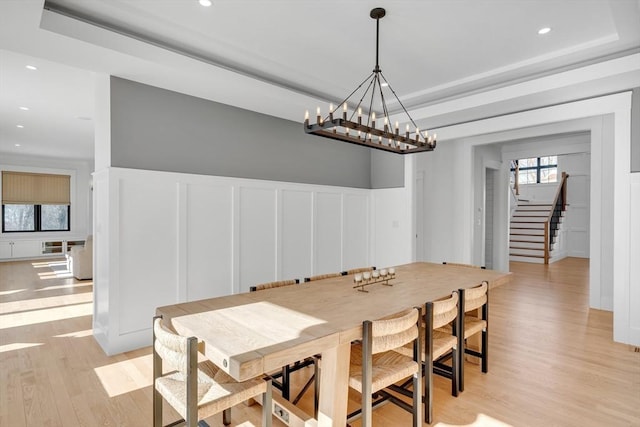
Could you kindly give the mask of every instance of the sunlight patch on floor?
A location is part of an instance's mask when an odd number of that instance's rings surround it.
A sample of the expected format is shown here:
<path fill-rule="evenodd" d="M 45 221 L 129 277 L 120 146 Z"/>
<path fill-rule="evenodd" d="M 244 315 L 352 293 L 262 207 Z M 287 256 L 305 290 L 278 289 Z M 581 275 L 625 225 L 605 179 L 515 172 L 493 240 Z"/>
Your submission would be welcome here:
<path fill-rule="evenodd" d="M 40 273 L 37 273 L 41 280 L 45 280 L 53 278 L 73 278 L 72 272 L 69 270 L 69 266 L 66 260 L 56 260 L 54 261 L 50 261 L 36 262 L 32 263 L 33 268 L 39 269 L 42 268 L 50 268 L 52 271 Z"/>
<path fill-rule="evenodd" d="M 10 295 L 13 294 L 26 291 L 26 289 L 16 289 L 18 290 L 14 290 L 0 291 L 0 296 Z"/>
<path fill-rule="evenodd" d="M 42 280 L 46 280 L 64 278 L 72 278 L 73 276 L 71 272 L 67 271 L 53 271 L 49 272 L 37 273 L 40 279 Z"/>
<path fill-rule="evenodd" d="M 152 355 L 151 354 L 95 368 L 93 369 L 101 382 L 104 389 L 110 397 L 114 397 L 140 389 L 152 385 L 153 372 L 152 359 Z"/>
<path fill-rule="evenodd" d="M 29 311 L 32 310 L 39 310 L 57 307 L 62 307 L 75 304 L 88 303 L 92 302 L 94 296 L 89 292 L 57 296 L 23 300 L 0 303 L 0 314 L 5 314 Z"/>
<path fill-rule="evenodd" d="M 78 331 L 59 335 L 55 335 L 54 338 L 81 338 L 94 335 L 93 334 L 93 330 L 92 329 L 88 329 L 86 330 Z"/>
<path fill-rule="evenodd" d="M 476 420 L 469 424 L 450 424 L 441 422 L 434 425 L 434 427 L 512 427 L 511 425 L 500 421 L 485 414 L 477 414 Z"/>
<path fill-rule="evenodd" d="M 53 261 L 41 261 L 39 262 L 34 262 L 30 264 L 34 267 L 32 268 L 48 268 L 52 262 Z M 56 261 L 52 263 L 66 263 L 66 261 L 60 260 L 61 261 Z"/>
<path fill-rule="evenodd" d="M 88 286 L 93 286 L 93 282 L 91 281 L 85 281 L 81 283 L 74 283 L 62 285 L 49 286 L 33 290 L 34 292 L 38 292 L 50 290 L 76 288 Z"/>
<path fill-rule="evenodd" d="M 91 316 L 93 313 L 93 303 L 85 303 L 66 306 L 28 311 L 24 312 L 0 315 L 0 329 L 5 329 L 55 321 L 84 316 Z"/>
<path fill-rule="evenodd" d="M 43 345 L 43 343 L 11 343 L 13 344 L 1 345 L 0 346 L 0 353 L 8 352 L 11 351 L 20 350 L 32 347 Z"/>

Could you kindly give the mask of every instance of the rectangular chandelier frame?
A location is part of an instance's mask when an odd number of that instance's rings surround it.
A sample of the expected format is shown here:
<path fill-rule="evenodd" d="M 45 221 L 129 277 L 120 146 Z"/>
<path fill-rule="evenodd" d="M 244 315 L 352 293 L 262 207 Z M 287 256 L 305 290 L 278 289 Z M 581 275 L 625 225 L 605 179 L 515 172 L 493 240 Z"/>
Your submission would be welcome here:
<path fill-rule="evenodd" d="M 319 115 L 315 123 L 310 123 L 309 119 L 305 119 L 304 126 L 305 132 L 311 134 L 380 150 L 391 152 L 398 154 L 406 154 L 429 151 L 433 151 L 435 146 L 418 138 L 411 138 L 408 131 L 404 136 L 400 135 L 397 129 L 393 134 L 385 124 L 385 129 L 380 129 L 370 126 L 366 126 L 361 123 L 351 121 L 344 118 L 333 118 L 331 113 L 329 119 L 324 121 Z M 342 133 L 338 132 L 338 128 L 344 128 L 346 132 Z M 360 131 L 360 135 L 356 134 Z"/>

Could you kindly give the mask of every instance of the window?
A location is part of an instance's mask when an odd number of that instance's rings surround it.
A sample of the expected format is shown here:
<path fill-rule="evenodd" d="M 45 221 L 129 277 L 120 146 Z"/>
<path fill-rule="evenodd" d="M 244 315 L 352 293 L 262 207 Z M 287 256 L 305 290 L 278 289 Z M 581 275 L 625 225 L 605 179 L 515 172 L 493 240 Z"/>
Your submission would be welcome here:
<path fill-rule="evenodd" d="M 8 171 L 2 171 L 2 232 L 70 231 L 70 176 L 64 175 L 39 174 Z"/>
<path fill-rule="evenodd" d="M 529 158 L 516 160 L 515 163 L 517 163 L 519 167 L 518 180 L 519 184 L 557 183 L 557 156 L 545 156 L 543 157 Z M 511 181 L 515 183 L 515 164 L 511 169 Z"/>

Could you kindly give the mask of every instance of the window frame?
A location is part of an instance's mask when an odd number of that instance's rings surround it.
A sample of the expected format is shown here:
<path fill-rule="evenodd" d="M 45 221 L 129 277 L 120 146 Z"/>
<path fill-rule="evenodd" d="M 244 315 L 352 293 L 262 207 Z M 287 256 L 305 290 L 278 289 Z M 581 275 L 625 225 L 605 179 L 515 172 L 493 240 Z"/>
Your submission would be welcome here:
<path fill-rule="evenodd" d="M 2 233 L 46 233 L 53 232 L 51 233 L 62 232 L 69 232 L 71 229 L 71 205 L 67 205 L 67 229 L 47 230 L 42 230 L 42 204 L 26 204 L 30 206 L 34 206 L 34 230 L 6 230 L 5 223 L 5 204 L 2 204 Z"/>
<path fill-rule="evenodd" d="M 557 156 L 541 156 L 537 157 L 529 157 L 525 159 L 536 159 L 536 166 L 518 167 L 518 171 L 529 171 L 536 170 L 536 183 L 518 183 L 521 185 L 547 184 L 553 184 L 558 182 L 557 176 L 557 172 L 558 162 Z M 552 182 L 540 182 L 541 174 L 541 170 L 546 169 L 551 169 L 556 168 L 556 180 Z M 541 158 L 545 157 L 556 157 L 556 162 L 553 164 L 541 165 Z M 509 169 L 514 175 L 515 180 L 515 173 L 516 167 Z M 518 163 L 523 159 L 516 159 L 515 162 Z"/>

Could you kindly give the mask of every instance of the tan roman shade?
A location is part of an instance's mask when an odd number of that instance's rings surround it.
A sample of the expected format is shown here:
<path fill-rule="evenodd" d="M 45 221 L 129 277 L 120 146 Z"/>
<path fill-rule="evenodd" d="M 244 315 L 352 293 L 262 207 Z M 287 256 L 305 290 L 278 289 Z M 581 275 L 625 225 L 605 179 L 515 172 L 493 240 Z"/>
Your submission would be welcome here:
<path fill-rule="evenodd" d="M 66 175 L 43 174 L 8 171 L 2 171 L 2 204 L 49 204 L 70 205 L 70 176 Z"/>

